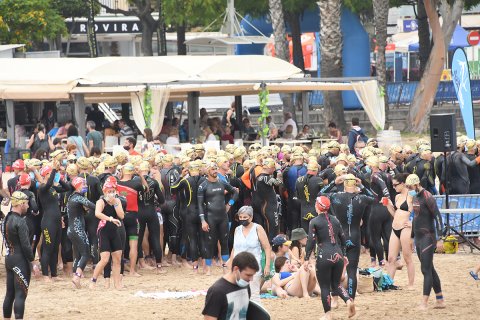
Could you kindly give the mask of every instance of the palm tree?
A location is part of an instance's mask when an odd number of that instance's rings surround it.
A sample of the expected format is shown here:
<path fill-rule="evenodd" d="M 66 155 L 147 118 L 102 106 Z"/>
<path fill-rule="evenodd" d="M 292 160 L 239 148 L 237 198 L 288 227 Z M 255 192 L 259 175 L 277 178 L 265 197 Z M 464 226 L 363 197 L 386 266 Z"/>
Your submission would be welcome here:
<path fill-rule="evenodd" d="M 343 66 L 342 63 L 342 34 L 340 26 L 341 8 L 342 0 L 320 0 L 318 4 L 320 11 L 320 35 L 321 57 L 321 75 L 323 78 L 334 77 L 342 77 Z M 334 121 L 338 126 L 344 130 L 346 129 L 346 124 L 344 116 L 343 103 L 341 92 L 337 91 L 323 91 L 324 103 L 324 116 L 325 122 Z"/>
<path fill-rule="evenodd" d="M 388 20 L 389 4 L 389 0 L 372 0 L 373 6 L 375 22 L 376 44 L 377 46 L 376 63 L 377 78 L 379 82 L 379 84 L 383 89 L 386 109 L 388 110 L 388 100 L 386 88 L 386 62 L 385 53 L 387 41 L 387 28 Z M 388 120 L 388 112 L 386 112 L 387 118 Z"/>
<path fill-rule="evenodd" d="M 289 53 L 288 46 L 286 40 L 286 30 L 285 21 L 282 2 L 281 0 L 269 0 L 270 17 L 271 17 L 274 38 L 275 52 L 276 57 L 289 62 Z"/>

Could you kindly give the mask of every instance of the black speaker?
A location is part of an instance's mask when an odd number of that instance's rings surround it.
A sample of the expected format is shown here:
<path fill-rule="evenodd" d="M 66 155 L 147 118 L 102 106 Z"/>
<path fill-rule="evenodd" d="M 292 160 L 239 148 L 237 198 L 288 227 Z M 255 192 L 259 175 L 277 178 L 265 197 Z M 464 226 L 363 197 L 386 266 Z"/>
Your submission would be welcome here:
<path fill-rule="evenodd" d="M 453 151 L 456 150 L 456 119 L 454 113 L 448 114 L 430 114 L 430 124 L 431 146 L 432 151 L 435 152 Z"/>

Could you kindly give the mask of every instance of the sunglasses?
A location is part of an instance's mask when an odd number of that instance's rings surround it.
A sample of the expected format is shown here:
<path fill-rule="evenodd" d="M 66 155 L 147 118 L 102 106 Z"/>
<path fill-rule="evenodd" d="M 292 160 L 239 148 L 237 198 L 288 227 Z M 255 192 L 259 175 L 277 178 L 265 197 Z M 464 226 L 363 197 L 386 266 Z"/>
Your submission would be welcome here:
<path fill-rule="evenodd" d="M 395 187 L 401 184 L 402 183 L 394 183 L 392 184 L 394 188 Z"/>

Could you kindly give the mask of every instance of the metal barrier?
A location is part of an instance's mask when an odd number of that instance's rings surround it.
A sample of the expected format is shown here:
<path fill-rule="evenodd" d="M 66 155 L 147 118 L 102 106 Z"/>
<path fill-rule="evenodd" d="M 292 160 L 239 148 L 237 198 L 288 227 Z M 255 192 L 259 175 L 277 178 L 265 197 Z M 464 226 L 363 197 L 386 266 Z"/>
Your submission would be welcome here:
<path fill-rule="evenodd" d="M 462 233 L 467 237 L 476 237 L 480 236 L 480 194 L 475 194 L 471 195 L 449 195 L 449 209 L 445 209 L 446 205 L 444 195 L 438 196 L 434 196 L 436 200 L 438 208 L 440 209 L 444 223 L 446 223 L 447 213 L 449 214 L 449 220 L 450 226 L 454 228 L 461 233 Z"/>

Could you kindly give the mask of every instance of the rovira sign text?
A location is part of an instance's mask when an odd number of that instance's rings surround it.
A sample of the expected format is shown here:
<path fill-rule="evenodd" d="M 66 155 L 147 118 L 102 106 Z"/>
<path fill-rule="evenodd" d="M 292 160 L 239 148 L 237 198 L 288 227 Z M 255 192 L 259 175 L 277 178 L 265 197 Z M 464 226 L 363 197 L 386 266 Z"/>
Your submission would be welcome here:
<path fill-rule="evenodd" d="M 142 33 L 142 28 L 141 23 L 137 21 L 107 21 L 103 22 L 99 21 L 95 21 L 95 30 L 96 34 L 107 34 L 130 33 Z M 87 34 L 87 22 L 76 22 L 74 27 L 73 34 Z M 71 27 L 71 22 L 67 22 L 67 28 L 70 29 Z"/>

